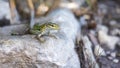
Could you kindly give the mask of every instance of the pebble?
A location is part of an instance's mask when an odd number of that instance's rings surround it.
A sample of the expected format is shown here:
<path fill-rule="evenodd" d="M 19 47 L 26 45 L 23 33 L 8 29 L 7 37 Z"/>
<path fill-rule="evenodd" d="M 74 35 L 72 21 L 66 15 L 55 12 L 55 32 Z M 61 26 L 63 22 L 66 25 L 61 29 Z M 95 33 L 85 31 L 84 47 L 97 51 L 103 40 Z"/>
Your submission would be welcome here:
<path fill-rule="evenodd" d="M 96 45 L 95 48 L 94 52 L 96 56 L 106 56 L 106 54 L 104 50 L 100 45 Z"/>
<path fill-rule="evenodd" d="M 90 15 L 85 14 L 84 17 L 87 21 L 88 20 L 91 18 Z"/>
<path fill-rule="evenodd" d="M 106 51 L 106 53 L 108 56 L 111 52 L 110 51 Z"/>
<path fill-rule="evenodd" d="M 108 57 L 109 60 L 113 60 L 113 57 L 109 56 Z"/>
<path fill-rule="evenodd" d="M 82 26 L 88 25 L 87 24 L 87 22 L 85 17 L 83 16 L 81 16 L 79 20 L 81 25 Z"/>
<path fill-rule="evenodd" d="M 108 33 L 109 30 L 107 26 L 101 25 L 97 25 L 97 31 L 105 31 L 103 32 Z"/>
<path fill-rule="evenodd" d="M 116 22 L 118 21 L 112 20 L 108 23 L 111 25 L 114 25 L 118 23 Z"/>
<path fill-rule="evenodd" d="M 113 59 L 114 64 L 115 63 L 118 63 L 119 61 L 119 59 L 115 59 L 117 58 Z"/>
<path fill-rule="evenodd" d="M 111 36 L 107 34 L 103 31 L 99 31 L 98 33 L 98 37 L 100 44 L 105 44 L 107 47 L 108 48 L 112 50 L 114 50 L 116 45 L 119 40 L 119 38 L 115 36 Z"/>
<path fill-rule="evenodd" d="M 101 14 L 107 14 L 108 10 L 108 7 L 104 4 L 98 4 L 98 13 Z"/>
<path fill-rule="evenodd" d="M 110 54 L 111 56 L 115 58 L 116 56 L 116 52 L 114 52 Z"/>
<path fill-rule="evenodd" d="M 120 36 L 120 29 L 114 29 L 110 32 L 112 36 L 113 34 L 115 36 L 116 35 Z"/>

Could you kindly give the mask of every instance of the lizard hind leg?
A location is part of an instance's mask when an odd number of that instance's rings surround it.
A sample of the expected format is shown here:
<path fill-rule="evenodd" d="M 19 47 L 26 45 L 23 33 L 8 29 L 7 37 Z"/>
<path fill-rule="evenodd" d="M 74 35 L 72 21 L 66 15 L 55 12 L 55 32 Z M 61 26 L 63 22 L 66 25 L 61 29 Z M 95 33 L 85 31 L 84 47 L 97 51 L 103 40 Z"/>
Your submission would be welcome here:
<path fill-rule="evenodd" d="M 38 34 L 36 38 L 42 43 L 44 43 L 46 41 L 44 37 L 43 38 L 41 34 L 39 34 L 39 36 Z"/>

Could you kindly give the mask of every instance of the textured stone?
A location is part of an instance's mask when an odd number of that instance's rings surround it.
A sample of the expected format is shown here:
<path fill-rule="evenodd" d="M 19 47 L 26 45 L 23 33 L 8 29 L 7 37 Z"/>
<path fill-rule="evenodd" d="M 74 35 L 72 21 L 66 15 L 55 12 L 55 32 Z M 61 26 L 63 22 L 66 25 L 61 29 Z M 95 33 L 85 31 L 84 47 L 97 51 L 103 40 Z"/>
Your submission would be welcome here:
<path fill-rule="evenodd" d="M 100 42 L 100 44 L 105 44 L 107 47 L 108 48 L 112 50 L 114 50 L 117 43 L 120 39 L 119 38 L 115 36 L 111 36 L 107 34 L 103 31 L 99 31 L 98 34 L 98 38 Z"/>
<path fill-rule="evenodd" d="M 0 19 L 2 19 L 4 17 L 8 19 L 10 19 L 10 12 L 9 3 L 2 0 L 0 0 Z"/>
<path fill-rule="evenodd" d="M 15 28 L 11 28 L 11 31 L 10 29 L 7 36 L 7 34 L 2 36 L 0 36 L 0 59 L 1 57 L 0 64 L 0 68 L 35 68 L 80 68 L 80 63 L 77 55 L 74 49 L 75 46 L 74 41 L 76 37 L 78 31 L 79 25 L 72 13 L 68 10 L 62 9 L 57 9 L 50 14 L 47 19 L 42 22 L 48 22 L 48 21 L 56 23 L 60 25 L 60 30 L 57 32 L 53 32 L 51 33 L 57 37 L 58 38 L 54 38 L 49 36 L 43 36 L 43 39 L 44 37 L 46 41 L 43 43 L 36 39 L 34 35 L 30 35 L 16 36 L 8 36 L 9 34 Z M 17 29 L 21 28 L 21 26 L 17 28 Z M 6 32 L 8 29 L 10 28 L 6 28 Z M 4 28 L 1 30 L 5 30 Z M 2 31 L 0 35 L 3 33 Z M 25 28 L 22 29 L 25 30 Z M 39 23 L 41 23 L 40 21 Z"/>

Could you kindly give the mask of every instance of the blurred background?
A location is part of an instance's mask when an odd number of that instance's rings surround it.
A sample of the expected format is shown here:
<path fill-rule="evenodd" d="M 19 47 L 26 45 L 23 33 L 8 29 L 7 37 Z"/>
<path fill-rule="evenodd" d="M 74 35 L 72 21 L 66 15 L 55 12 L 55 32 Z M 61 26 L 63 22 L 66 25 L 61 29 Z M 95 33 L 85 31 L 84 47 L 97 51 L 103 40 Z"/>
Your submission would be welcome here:
<path fill-rule="evenodd" d="M 96 60 L 100 66 L 100 68 L 120 68 L 120 0 L 43 0 L 34 0 L 33 3 L 34 3 L 35 17 L 35 18 L 39 18 L 47 16 L 47 14 L 57 8 L 65 8 L 70 10 L 74 15 L 76 19 L 79 23 L 79 26 L 81 26 L 80 30 L 81 30 L 80 36 L 87 36 L 94 47 L 92 49 L 94 53 L 94 50 L 97 44 L 98 45 L 105 51 L 106 55 L 97 57 L 95 54 L 95 56 Z M 11 22 L 11 15 L 9 1 L 7 0 L 0 0 L 0 28 L 6 27 L 11 25 L 24 23 L 24 21 L 26 21 L 30 19 L 30 11 L 28 6 L 27 5 L 27 1 L 25 0 L 16 0 L 15 4 L 16 6 L 14 7 L 16 7 L 13 13 L 15 14 L 15 18 L 14 22 Z M 81 50 L 84 45 L 84 43 L 81 38 L 81 40 L 78 45 L 77 43 L 76 46 L 76 50 L 78 54 L 81 63 L 81 67 L 84 68 L 90 68 L 91 64 L 85 60 L 83 54 L 84 50 Z M 74 29 L 73 27 L 72 29 Z"/>

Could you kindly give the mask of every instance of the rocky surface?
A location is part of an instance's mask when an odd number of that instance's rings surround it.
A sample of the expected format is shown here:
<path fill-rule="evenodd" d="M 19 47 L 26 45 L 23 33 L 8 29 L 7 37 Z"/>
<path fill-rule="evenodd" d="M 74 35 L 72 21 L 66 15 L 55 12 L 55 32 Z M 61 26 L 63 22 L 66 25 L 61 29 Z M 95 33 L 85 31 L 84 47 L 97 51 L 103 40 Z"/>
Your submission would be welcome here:
<path fill-rule="evenodd" d="M 74 49 L 75 45 L 74 43 L 76 34 L 77 34 L 78 28 L 79 28 L 78 23 L 75 18 L 73 14 L 69 10 L 63 9 L 58 9 L 54 11 L 49 15 L 48 14 L 48 19 L 45 19 L 44 22 L 50 21 L 55 23 L 59 24 L 60 28 L 59 32 L 53 32 L 52 34 L 56 36 L 58 38 L 56 39 L 52 37 L 46 36 L 42 37 L 45 38 L 46 41 L 43 43 L 42 43 L 35 38 L 35 36 L 31 35 L 14 36 L 10 36 L 10 33 L 13 31 L 18 31 L 17 29 L 21 30 L 19 31 L 24 31 L 26 28 L 24 24 L 18 27 L 15 27 L 14 25 L 10 27 L 11 26 L 7 26 L 5 27 L 0 29 L 0 49 L 0 63 L 1 61 L 0 66 L 2 68 L 17 68 L 15 67 L 19 68 L 23 67 L 24 68 L 80 68 L 80 63 L 77 55 Z M 39 23 L 43 23 L 43 20 L 42 22 Z M 52 14 L 53 12 L 54 14 L 54 15 Z M 75 29 L 70 29 L 73 28 Z M 8 33 L 7 31 L 8 29 Z"/>
<path fill-rule="evenodd" d="M 36 39 L 31 37 L 32 36 L 23 36 L 9 37 L 5 36 L 7 37 L 1 37 L 0 44 L 0 56 L 1 54 L 0 59 L 1 57 L 0 62 L 1 62 L 0 65 L 1 68 L 7 68 L 5 67 L 14 68 L 15 67 L 19 68 L 23 67 L 24 68 L 54 68 L 79 68 L 80 66 L 79 67 L 79 62 L 77 56 L 77 55 L 74 50 L 74 44 L 72 40 L 62 39 L 60 38 L 56 39 L 48 37 L 46 42 L 45 43 L 41 43 L 37 40 Z M 77 61 L 74 61 L 75 60 Z"/>
<path fill-rule="evenodd" d="M 10 19 L 11 15 L 10 17 L 10 12 L 9 3 L 5 1 L 1 0 L 0 1 L 0 9 L 1 7 L 0 12 L 0 18 L 1 20 L 4 16 L 6 19 Z"/>
<path fill-rule="evenodd" d="M 45 43 L 41 43 L 38 39 L 36 39 L 34 35 L 26 34 L 26 30 L 28 30 L 28 24 L 10 25 L 9 21 L 5 19 L 8 18 L 10 17 L 5 16 L 7 11 L 1 15 L 2 20 L 0 20 L 0 62 L 0 66 L 3 68 L 9 68 L 7 67 L 15 68 L 15 67 L 19 68 L 23 67 L 24 68 L 37 68 L 35 67 L 44 68 L 119 68 L 120 66 L 120 19 L 119 21 L 120 15 L 120 5 L 119 0 L 97 0 L 99 2 L 96 2 L 96 0 L 91 0 L 90 2 L 94 5 L 92 9 L 90 5 L 84 2 L 87 0 L 61 0 L 59 7 L 62 7 L 62 9 L 59 8 L 55 10 L 53 10 L 45 17 L 35 18 L 35 22 L 40 23 L 52 22 L 56 23 L 60 25 L 60 30 L 57 32 L 52 32 L 52 34 L 56 36 L 57 39 L 47 36 L 43 36 L 43 37 L 46 41 Z M 2 3 L 2 5 L 7 5 L 7 8 L 8 7 L 7 0 L 1 0 L 0 3 Z M 20 36 L 19 34 L 15 36 L 11 36 L 11 33 L 20 33 Z M 7 22 L 10 26 L 5 26 L 3 25 Z M 3 8 L 2 13 L 5 9 Z M 76 41 L 76 37 L 77 35 L 77 39 Z M 77 50 L 77 55 L 76 53 Z"/>

